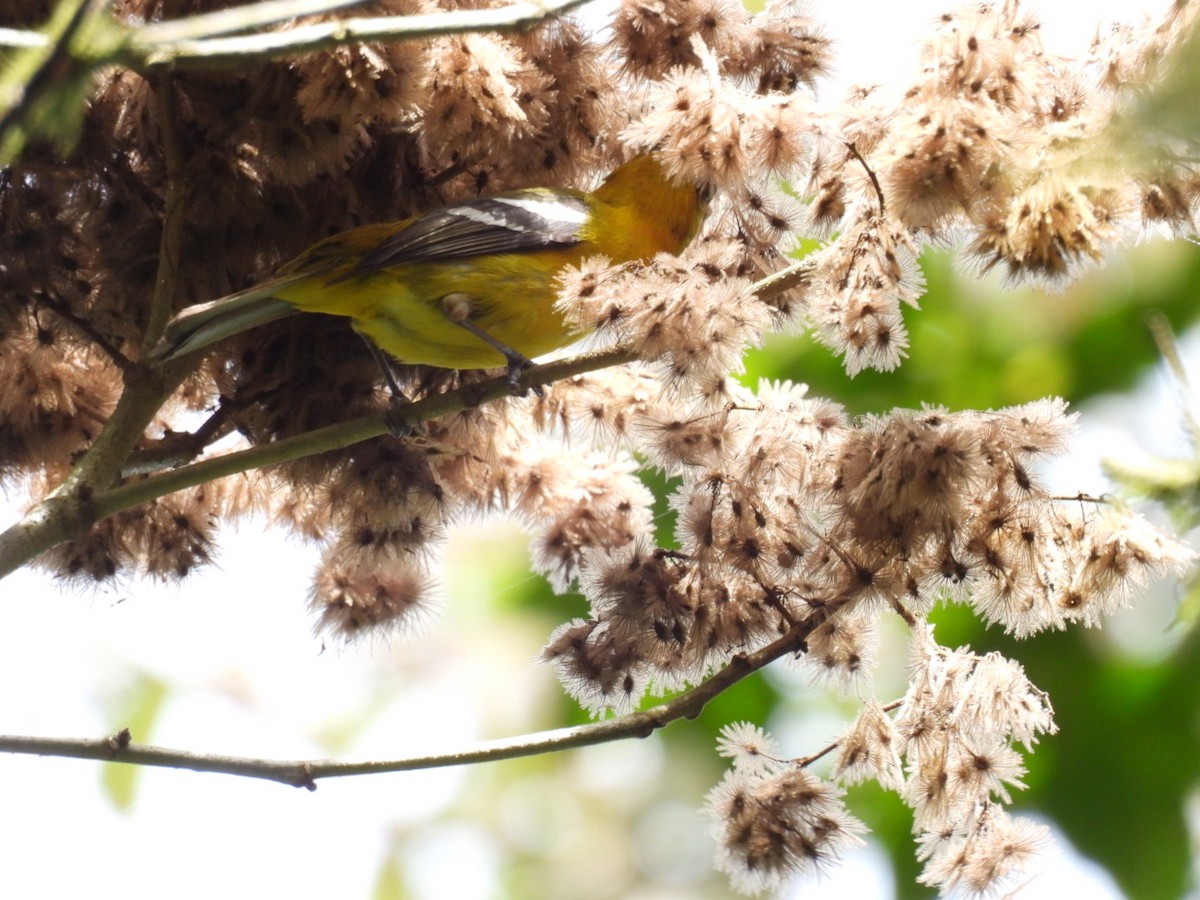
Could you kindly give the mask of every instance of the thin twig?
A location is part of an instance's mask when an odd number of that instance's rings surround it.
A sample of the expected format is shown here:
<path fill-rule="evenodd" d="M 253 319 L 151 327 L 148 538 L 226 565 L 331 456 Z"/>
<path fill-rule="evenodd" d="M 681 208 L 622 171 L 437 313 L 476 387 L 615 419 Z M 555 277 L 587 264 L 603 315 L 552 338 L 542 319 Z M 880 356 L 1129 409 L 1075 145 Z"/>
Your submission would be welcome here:
<path fill-rule="evenodd" d="M 123 372 L 128 373 L 133 365 L 132 361 L 89 321 L 75 313 L 63 301 L 41 292 L 34 298 L 37 305 L 47 309 L 94 344 Z"/>
<path fill-rule="evenodd" d="M 357 761 L 318 760 L 279 760 L 201 753 L 133 743 L 127 730 L 102 739 L 64 739 L 22 736 L 0 736 L 0 752 L 106 761 L 252 777 L 315 790 L 317 779 L 427 769 L 510 759 L 553 752 L 635 737 L 644 738 L 675 720 L 696 718 L 708 702 L 741 680 L 779 658 L 801 650 L 810 632 L 823 618 L 816 617 L 755 652 L 733 658 L 726 666 L 693 688 L 651 708 L 586 725 L 476 743 L 464 749 L 386 760 Z"/>
<path fill-rule="evenodd" d="M 463 159 L 459 159 L 436 174 L 426 179 L 426 188 L 435 189 L 441 186 L 450 180 L 466 172 L 468 164 L 467 160 Z"/>
<path fill-rule="evenodd" d="M 159 141 L 166 177 L 162 228 L 160 239 L 158 264 L 152 301 L 143 336 L 141 357 L 146 359 L 150 350 L 158 341 L 171 314 L 176 293 L 184 237 L 189 189 L 186 177 L 182 146 L 178 130 L 177 109 L 173 79 L 168 72 L 157 77 L 154 83 Z"/>
<path fill-rule="evenodd" d="M 223 396 L 217 408 L 194 432 L 169 432 L 154 445 L 132 453 L 122 469 L 122 477 L 148 474 L 166 469 L 179 467 L 191 462 L 211 444 L 234 431 L 235 425 L 230 417 L 231 405 Z"/>
<path fill-rule="evenodd" d="M 323 15 L 363 3 L 367 0 L 264 0 L 221 10 L 137 26 L 137 32 L 151 42 L 169 42 L 185 40 L 198 40 L 265 27 L 301 17 Z M 8 28 L 0 28 L 0 48 L 39 48 L 48 46 L 50 40 L 46 33 Z"/>
<path fill-rule="evenodd" d="M 875 172 L 868 164 L 857 148 L 854 142 L 844 142 L 851 155 L 861 164 L 868 175 L 877 196 L 879 207 L 879 213 L 881 216 L 885 213 L 886 207 L 884 195 L 879 181 Z"/>
<path fill-rule="evenodd" d="M 822 749 L 809 756 L 791 760 L 792 764 L 802 768 L 806 767 L 819 760 L 840 747 L 843 742 L 843 738 L 832 742 Z M 882 706 L 881 709 L 885 712 L 889 712 L 900 707 L 904 703 L 903 699 L 899 699 Z"/>
<path fill-rule="evenodd" d="M 889 595 L 888 600 L 891 607 L 901 618 L 910 629 L 916 628 L 918 621 L 911 611 L 895 596 Z"/>
<path fill-rule="evenodd" d="M 0 28 L 0 47 L 18 49 L 39 48 L 46 47 L 50 41 L 45 33 L 9 28 Z"/>
<path fill-rule="evenodd" d="M 755 284 L 752 288 L 753 295 L 761 301 L 768 301 L 786 292 L 809 282 L 816 271 L 816 266 L 812 259 L 805 259 L 792 264 L 786 268 L 765 277 Z"/>

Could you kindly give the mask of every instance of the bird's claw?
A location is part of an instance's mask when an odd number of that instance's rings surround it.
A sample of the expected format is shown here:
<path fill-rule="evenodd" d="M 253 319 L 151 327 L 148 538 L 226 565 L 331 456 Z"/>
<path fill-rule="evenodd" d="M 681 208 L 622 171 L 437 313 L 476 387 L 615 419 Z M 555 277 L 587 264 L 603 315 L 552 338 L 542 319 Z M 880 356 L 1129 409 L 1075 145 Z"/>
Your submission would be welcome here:
<path fill-rule="evenodd" d="M 534 364 L 527 358 L 521 356 L 509 358 L 506 374 L 509 387 L 509 393 L 515 397 L 525 397 L 530 390 L 539 398 L 544 397 L 544 391 L 541 385 L 533 385 L 531 389 L 521 385 L 521 379 L 526 369 L 531 368 Z"/>

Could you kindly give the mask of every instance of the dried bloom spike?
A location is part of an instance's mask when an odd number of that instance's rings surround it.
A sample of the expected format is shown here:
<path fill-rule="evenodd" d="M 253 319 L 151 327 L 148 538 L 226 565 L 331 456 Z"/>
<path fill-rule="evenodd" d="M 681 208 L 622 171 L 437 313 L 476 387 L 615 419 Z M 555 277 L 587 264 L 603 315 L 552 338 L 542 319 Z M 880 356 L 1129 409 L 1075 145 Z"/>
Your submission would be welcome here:
<path fill-rule="evenodd" d="M 1100 184 L 1074 184 L 1059 178 L 1045 177 L 1013 196 L 1009 203 L 984 217 L 983 226 L 969 251 L 981 259 L 986 271 L 1001 263 L 1009 277 L 1038 276 L 1060 282 L 1086 260 L 1097 261 L 1118 236 L 1117 224 L 1132 207 L 1133 201 L 1116 188 Z"/>
<path fill-rule="evenodd" d="M 427 45 L 415 43 L 407 47 L 397 44 L 375 44 L 343 45 L 333 50 L 304 56 L 292 63 L 302 82 L 296 96 L 305 121 L 311 123 L 322 119 L 338 122 L 341 128 L 351 128 L 375 120 L 403 125 L 409 123 L 422 96 L 421 86 L 426 77 Z M 404 4 L 412 7 L 411 13 L 431 11 L 436 6 L 423 0 Z M 369 14 L 359 6 L 358 14 Z"/>
<path fill-rule="evenodd" d="M 813 142 L 812 113 L 798 96 L 792 95 L 781 96 L 773 95 L 751 108 L 745 142 L 755 171 L 790 172 L 799 171 L 801 166 L 808 160 Z"/>
<path fill-rule="evenodd" d="M 1153 575 L 1173 570 L 1179 573 L 1194 557 L 1193 550 L 1159 533 L 1142 517 L 1126 509 L 1104 509 L 1097 516 L 1075 519 L 1069 529 L 1073 552 L 1068 554 L 1066 565 L 1071 571 L 1056 599 L 1064 621 L 1081 621 L 1090 626 L 1099 625 L 1103 618 L 1128 605 L 1132 591 Z"/>
<path fill-rule="evenodd" d="M 846 811 L 839 790 L 791 763 L 781 762 L 751 772 L 735 766 L 707 796 L 706 807 L 718 845 L 716 866 L 728 874 L 734 889 L 749 895 L 777 887 L 791 875 L 819 873 L 834 862 L 844 849 L 862 843 L 858 835 L 866 828 Z"/>
<path fill-rule="evenodd" d="M 585 328 L 596 328 L 598 337 L 614 337 L 630 347 L 642 361 L 657 363 L 665 371 L 662 379 L 677 397 L 691 398 L 701 386 L 724 385 L 730 372 L 738 370 L 745 348 L 758 344 L 772 323 L 772 309 L 752 295 L 747 278 L 724 277 L 715 269 L 712 249 L 698 248 L 675 258 L 662 253 L 650 263 L 606 272 L 590 260 L 577 273 L 567 273 L 559 303 L 569 322 Z"/>
<path fill-rule="evenodd" d="M 789 93 L 801 86 L 813 88 L 820 77 L 830 74 L 833 59 L 832 42 L 821 31 L 820 26 L 813 20 L 797 13 L 802 7 L 792 0 L 782 0 L 782 2 L 771 2 L 755 22 L 759 27 L 755 43 L 739 67 L 752 73 L 757 70 L 758 76 L 758 93 L 779 92 Z"/>
<path fill-rule="evenodd" d="M 1046 826 L 1022 817 L 1013 818 L 995 804 L 985 804 L 958 827 L 944 832 L 927 832 L 921 836 L 918 858 L 927 862 L 918 882 L 938 888 L 943 893 L 961 889 L 971 896 L 989 895 L 1004 889 L 1049 839 L 1049 832 Z"/>
<path fill-rule="evenodd" d="M 609 446 L 613 443 L 640 443 L 636 436 L 645 420 L 659 413 L 661 409 L 661 388 L 654 374 L 645 367 L 635 363 L 573 377 L 548 386 L 540 397 L 527 398 L 533 419 L 547 433 L 561 435 L 569 444 L 580 440 L 584 447 Z"/>
<path fill-rule="evenodd" d="M 309 606 L 317 615 L 316 630 L 350 642 L 369 636 L 377 637 L 403 630 L 412 633 L 430 613 L 433 602 L 433 583 L 429 573 L 411 561 L 398 561 L 388 565 L 363 566 L 354 561 L 340 561 L 335 555 L 325 561 L 314 580 Z"/>
<path fill-rule="evenodd" d="M 39 557 L 38 565 L 65 579 L 77 579 L 100 584 L 127 573 L 129 566 L 136 563 L 125 535 L 125 529 L 129 522 L 129 514 L 110 517 L 96 524 L 84 535 L 76 540 L 63 543 Z M 139 509 L 129 512 L 139 517 L 143 512 Z"/>
<path fill-rule="evenodd" d="M 647 668 L 637 636 L 594 620 L 577 619 L 560 626 L 551 636 L 541 655 L 542 661 L 554 664 L 560 681 L 569 694 L 594 716 L 602 716 L 610 711 L 619 713 L 631 711 L 641 699 L 647 686 Z"/>
<path fill-rule="evenodd" d="M 989 740 L 964 739 L 957 748 L 949 767 L 949 791 L 956 799 L 956 806 L 969 807 L 977 803 L 995 799 L 1007 804 L 1012 801 L 1007 788 L 1024 789 L 1026 786 L 1021 779 L 1026 772 L 1021 755 L 1000 737 L 993 737 Z"/>
<path fill-rule="evenodd" d="M 682 417 L 675 410 L 664 408 L 641 425 L 640 431 L 655 464 L 669 475 L 681 474 L 689 469 L 716 466 L 726 454 L 726 443 L 736 436 L 731 430 L 737 428 L 738 417 L 731 418 L 727 410 L 715 412 L 701 411 L 692 416 Z"/>
<path fill-rule="evenodd" d="M 997 653 L 990 653 L 974 660 L 967 684 L 967 698 L 958 709 L 958 727 L 987 741 L 997 737 L 1005 737 L 1021 743 L 1030 750 L 1041 733 L 1054 734 L 1057 729 L 1048 695 L 1029 680 L 1020 664 Z"/>
<path fill-rule="evenodd" d="M 870 779 L 889 789 L 899 791 L 904 780 L 897 740 L 890 717 L 875 700 L 866 703 L 854 721 L 838 742 L 838 754 L 834 769 L 834 777 L 843 784 L 857 784 Z"/>
<path fill-rule="evenodd" d="M 42 557 L 40 563 L 63 577 L 87 579 L 101 583 L 118 576 L 138 575 L 162 580 L 181 579 L 211 561 L 215 553 L 217 514 L 224 507 L 228 482 L 217 481 L 169 495 L 135 508 L 123 511 L 98 523 L 79 539 L 62 544 Z"/>
<path fill-rule="evenodd" d="M 626 73 L 640 77 L 658 81 L 672 67 L 696 64 L 696 59 L 689 40 L 688 24 L 695 25 L 690 19 L 687 7 L 681 3 L 669 3 L 664 0 L 623 0 L 616 12 L 612 25 L 615 42 L 621 47 Z"/>
<path fill-rule="evenodd" d="M 865 686 L 870 668 L 874 663 L 879 644 L 878 619 L 873 611 L 869 612 L 857 605 L 833 614 L 814 629 L 808 639 L 808 652 L 800 659 L 814 683 L 834 685 L 844 697 Z"/>
<path fill-rule="evenodd" d="M 718 754 L 732 759 L 734 768 L 743 773 L 752 774 L 769 769 L 778 764 L 781 759 L 781 752 L 777 743 L 769 734 L 759 727 L 746 721 L 725 726 L 717 743 Z"/>
<path fill-rule="evenodd" d="M 528 471 L 518 512 L 538 530 L 533 549 L 535 569 L 549 578 L 556 591 L 565 592 L 581 573 L 585 552 L 592 548 L 613 549 L 627 546 L 651 533 L 654 497 L 633 471 L 631 461 L 625 458 L 609 459 L 594 454 L 571 461 L 568 457 L 549 455 Z M 520 481 L 523 473 L 512 472 L 513 481 Z"/>
<path fill-rule="evenodd" d="M 443 149 L 458 145 L 459 154 L 482 148 L 490 131 L 503 145 L 536 132 L 546 114 L 544 105 L 533 100 L 543 100 L 550 86 L 545 77 L 532 66 L 527 56 L 513 43 L 498 35 L 462 34 L 435 39 L 430 46 L 430 81 L 423 111 L 426 140 L 438 157 L 445 156 Z"/>
<path fill-rule="evenodd" d="M 70 458 L 96 437 L 115 404 L 119 391 L 119 376 L 114 367 L 105 365 L 93 352 L 80 350 L 62 335 L 56 336 L 29 319 L 4 337 L 0 353 L 0 382 L 6 386 L 0 397 L 0 484 L 20 473 L 30 472 Z"/>
<path fill-rule="evenodd" d="M 929 833 L 951 835 L 979 809 L 997 800 L 1008 802 L 1008 789 L 1022 787 L 1023 761 L 1012 745 L 1019 741 L 1028 748 L 1040 733 L 1056 730 L 1046 695 L 1029 682 L 1020 666 L 995 653 L 979 656 L 964 648 L 950 650 L 934 643 L 931 628 L 919 629 L 913 642 L 913 665 L 909 688 L 894 722 L 900 751 L 906 758 L 908 777 L 902 794 L 915 813 L 915 828 Z"/>
<path fill-rule="evenodd" d="M 210 486 L 206 485 L 161 498 L 148 506 L 145 515 L 131 531 L 139 545 L 138 552 L 145 574 L 161 579 L 183 578 L 196 568 L 209 562 L 214 554 L 216 520 L 214 501 L 215 490 L 205 490 Z"/>
<path fill-rule="evenodd" d="M 996 113 L 973 106 L 965 109 L 938 103 L 943 109 L 934 115 L 920 108 L 910 113 L 911 121 L 899 120 L 896 129 L 912 128 L 911 144 L 884 172 L 885 195 L 909 227 L 936 230 L 958 213 L 971 211 L 994 196 L 1002 186 L 1000 162 L 1002 155 L 1001 145 L 994 135 L 1002 129 Z"/>
<path fill-rule="evenodd" d="M 895 368 L 906 354 L 907 337 L 900 311 L 900 303 L 915 305 L 923 289 L 923 279 L 916 262 L 916 245 L 907 228 L 891 215 L 878 213 L 877 201 L 873 199 L 848 213 L 850 223 L 836 241 L 816 257 L 815 289 L 809 292 L 808 312 L 821 342 L 843 355 L 847 372 L 853 376 L 866 367 L 887 371 Z"/>

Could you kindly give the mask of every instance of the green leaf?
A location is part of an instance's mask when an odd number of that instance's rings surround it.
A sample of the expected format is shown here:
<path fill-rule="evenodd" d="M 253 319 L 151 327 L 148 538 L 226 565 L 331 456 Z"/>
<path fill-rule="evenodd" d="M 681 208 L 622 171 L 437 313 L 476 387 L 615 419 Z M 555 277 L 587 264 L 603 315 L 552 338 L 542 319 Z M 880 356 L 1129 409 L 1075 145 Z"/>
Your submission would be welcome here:
<path fill-rule="evenodd" d="M 398 861 L 394 857 L 390 856 L 384 860 L 382 865 L 372 893 L 373 900 L 402 900 L 410 895 L 405 883 Z"/>
<path fill-rule="evenodd" d="M 150 675 L 142 674 L 121 695 L 114 704 L 117 710 L 115 717 L 133 736 L 134 740 L 145 741 L 151 733 L 167 696 L 167 687 L 162 681 Z M 117 810 L 125 810 L 131 806 L 142 767 L 128 764 L 111 763 L 104 766 L 101 778 L 103 790 Z"/>
<path fill-rule="evenodd" d="M 994 650 L 1021 661 L 1032 681 L 1052 697 L 1060 732 L 1043 737 L 1033 753 L 1026 755 L 1029 789 L 1014 797 L 1016 810 L 1033 808 L 1054 819 L 1080 852 L 1104 866 L 1132 900 L 1184 897 L 1192 860 L 1184 805 L 1200 774 L 1200 742 L 1193 728 L 1180 728 L 1180 723 L 1198 721 L 1200 701 L 1194 686 L 1200 681 L 1200 644 L 1194 635 L 1171 656 L 1157 663 L 1133 662 L 1100 650 L 1079 628 L 1019 642 L 955 614 L 937 634 L 945 643 L 969 643 L 978 652 Z"/>
<path fill-rule="evenodd" d="M 96 69 L 116 56 L 127 40 L 128 32 L 110 16 L 107 0 L 61 0 L 42 33 L 48 40 L 41 46 L 25 48 L 11 54 L 0 76 L 0 167 L 16 160 L 29 142 L 38 139 L 50 141 L 65 155 L 78 142 Z"/>

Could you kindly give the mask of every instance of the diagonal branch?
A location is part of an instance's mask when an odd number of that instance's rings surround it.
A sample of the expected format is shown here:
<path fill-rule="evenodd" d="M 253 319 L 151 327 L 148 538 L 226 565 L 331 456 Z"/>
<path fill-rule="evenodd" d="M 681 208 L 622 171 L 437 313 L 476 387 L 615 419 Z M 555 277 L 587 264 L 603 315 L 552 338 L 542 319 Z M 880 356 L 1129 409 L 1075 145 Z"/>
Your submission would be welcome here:
<path fill-rule="evenodd" d="M 323 427 L 312 431 L 205 460 L 138 481 L 118 486 L 96 495 L 92 501 L 97 520 L 168 494 L 227 476 L 347 447 L 360 442 L 389 434 L 393 426 L 414 426 L 422 422 L 461 411 L 481 403 L 511 396 L 511 384 L 505 374 L 485 381 L 428 397 L 397 409 Z M 627 348 L 617 347 L 534 366 L 524 370 L 518 384 L 525 389 L 631 361 L 635 357 Z"/>
<path fill-rule="evenodd" d="M 44 32 L 18 32 L 7 28 L 0 32 L 0 37 L 24 34 L 24 38 L 11 42 L 8 46 L 18 46 L 27 52 L 0 69 L 0 147 L 6 156 L 13 155 L 12 131 L 22 123 L 41 100 L 63 82 L 69 82 L 87 64 L 76 57 L 73 45 L 77 38 L 101 17 L 107 15 L 107 0 L 63 0 L 53 12 Z M 22 75 L 21 69 L 31 62 L 33 68 Z M 23 144 L 24 138 L 17 137 L 17 141 Z M 38 59 L 38 50 L 45 52 Z"/>
<path fill-rule="evenodd" d="M 37 506 L 26 517 L 0 535 L 0 580 L 55 545 L 77 537 L 94 523 L 120 511 L 211 480 L 344 447 L 389 433 L 392 427 L 412 425 L 510 395 L 510 385 L 506 377 L 497 378 L 427 398 L 386 415 L 378 414 L 320 428 L 314 431 L 202 461 L 133 482 L 86 492 L 86 497 L 61 490 Z M 619 346 L 527 368 L 518 383 L 526 389 L 580 374 L 630 362 L 635 356 L 629 348 Z M 764 301 L 811 279 L 812 262 L 801 261 L 756 283 L 751 289 L 755 296 Z M 151 387 L 153 368 L 142 378 L 132 379 L 114 416 L 114 421 L 136 389 L 154 395 L 128 401 L 136 407 L 141 429 L 152 414 L 142 407 L 159 403 L 170 391 Z M 166 382 L 174 385 L 185 373 L 172 370 Z M 131 442 L 114 470 L 119 470 L 128 458 Z"/>
<path fill-rule="evenodd" d="M 359 761 L 315 760 L 276 760 L 201 753 L 133 743 L 127 730 L 103 739 L 67 739 L 0 735 L 0 752 L 115 762 L 245 776 L 315 790 L 317 779 L 437 768 L 495 761 L 542 754 L 629 738 L 644 738 L 677 719 L 697 717 L 708 702 L 739 681 L 786 654 L 803 652 L 806 639 L 824 618 L 818 615 L 791 628 L 786 634 L 755 652 L 734 657 L 727 665 L 696 686 L 654 707 L 595 723 L 482 742 L 458 750 L 386 760 Z"/>
<path fill-rule="evenodd" d="M 211 480 L 344 447 L 390 433 L 391 427 L 416 424 L 512 394 L 506 375 L 429 397 L 387 414 L 367 416 L 199 462 L 167 472 L 105 489 L 100 474 L 107 475 L 110 456 L 118 472 L 128 458 L 134 442 L 170 391 L 147 368 L 145 377 L 130 380 L 113 417 L 93 447 L 104 445 L 104 454 L 88 463 L 91 450 L 66 482 L 0 536 L 0 580 L 57 544 L 76 538 L 95 523 L 120 511 Z M 618 347 L 547 363 L 524 370 L 518 384 L 527 388 L 628 362 L 634 358 L 629 349 Z M 173 370 L 166 384 L 174 386 L 185 372 Z M 122 440 L 119 459 L 116 452 L 118 435 Z"/>
<path fill-rule="evenodd" d="M 101 432 L 59 486 L 12 527 L 0 534 L 0 578 L 62 542 L 78 537 L 98 519 L 93 499 L 119 479 L 123 466 L 153 417 L 186 374 L 183 366 L 161 371 L 138 363 L 123 368 L 124 388 L 117 405 Z M 173 86 L 168 75 L 159 82 L 159 109 L 166 177 L 166 196 L 150 325 L 166 321 L 177 287 L 179 262 L 183 244 L 187 190 L 182 170 L 181 152 L 174 126 Z"/>
<path fill-rule="evenodd" d="M 126 373 L 131 371 L 132 363 L 111 340 L 97 329 L 88 319 L 73 312 L 64 302 L 42 291 L 35 298 L 36 304 L 47 309 L 83 337 L 95 345 L 117 368 Z"/>
<path fill-rule="evenodd" d="M 185 233 L 190 184 L 186 175 L 182 143 L 178 128 L 174 80 L 170 73 L 163 73 L 154 82 L 159 138 L 165 176 L 163 207 L 163 224 L 160 239 L 158 265 L 151 304 L 143 335 L 141 358 L 146 359 L 150 348 L 158 341 L 171 314 L 177 290 Z"/>
<path fill-rule="evenodd" d="M 526 29 L 583 4 L 589 0 L 523 0 L 502 7 L 478 9 L 463 8 L 416 15 L 341 19 L 294 27 L 284 31 L 264 32 L 226 37 L 187 38 L 162 40 L 152 31 L 135 31 L 117 62 L 138 70 L 168 64 L 182 67 L 243 65 L 248 62 L 260 62 L 369 41 L 401 41 L 480 31 L 500 32 Z"/>

